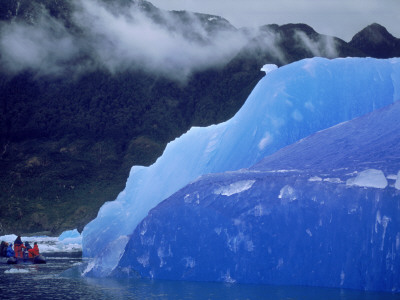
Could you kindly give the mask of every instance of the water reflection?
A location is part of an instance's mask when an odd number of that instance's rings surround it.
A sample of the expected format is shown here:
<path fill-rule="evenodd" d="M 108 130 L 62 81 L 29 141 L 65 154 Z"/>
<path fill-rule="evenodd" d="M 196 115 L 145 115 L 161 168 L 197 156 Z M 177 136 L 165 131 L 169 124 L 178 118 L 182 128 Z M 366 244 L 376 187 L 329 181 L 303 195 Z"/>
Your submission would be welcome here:
<path fill-rule="evenodd" d="M 243 285 L 239 284 L 210 283 L 206 282 L 189 282 L 177 281 L 113 279 L 90 279 L 88 278 L 84 280 L 89 285 L 108 294 L 111 299 L 159 299 L 166 300 L 187 299 L 194 300 L 215 299 L 260 300 L 264 299 L 281 300 L 389 300 L 400 299 L 400 295 L 385 293 L 379 293 L 349 290 L 325 288 L 292 286 Z"/>
<path fill-rule="evenodd" d="M 303 287 L 232 284 L 200 282 L 167 281 L 157 280 L 131 279 L 84 278 L 79 275 L 86 265 L 78 254 L 72 253 L 55 253 L 47 257 L 48 264 L 42 265 L 33 265 L 25 264 L 12 266 L 5 264 L 0 264 L 0 299 L 74 299 L 100 299 L 167 300 L 177 300 L 181 299 L 188 300 L 256 300 L 400 300 L 400 294 L 380 293 L 325 288 Z"/>

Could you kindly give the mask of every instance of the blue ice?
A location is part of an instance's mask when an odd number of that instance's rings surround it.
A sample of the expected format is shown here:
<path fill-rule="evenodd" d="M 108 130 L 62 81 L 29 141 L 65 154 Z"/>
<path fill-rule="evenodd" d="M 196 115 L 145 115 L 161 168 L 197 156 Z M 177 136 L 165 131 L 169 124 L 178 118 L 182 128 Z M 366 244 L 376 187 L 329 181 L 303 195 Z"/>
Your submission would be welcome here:
<path fill-rule="evenodd" d="M 85 273 L 95 276 L 107 276 L 117 264 L 124 252 L 125 246 L 136 226 L 148 213 L 151 208 L 203 174 L 232 171 L 251 166 L 266 156 L 311 134 L 378 109 L 400 99 L 400 59 L 379 60 L 370 58 L 351 58 L 330 60 L 322 58 L 313 58 L 296 62 L 268 73 L 256 86 L 239 112 L 231 119 L 226 122 L 204 128 L 193 128 L 185 134 L 168 144 L 162 156 L 150 167 L 134 166 L 131 170 L 125 190 L 120 193 L 116 200 L 105 203 L 101 208 L 97 217 L 83 229 L 83 256 L 95 258 Z"/>

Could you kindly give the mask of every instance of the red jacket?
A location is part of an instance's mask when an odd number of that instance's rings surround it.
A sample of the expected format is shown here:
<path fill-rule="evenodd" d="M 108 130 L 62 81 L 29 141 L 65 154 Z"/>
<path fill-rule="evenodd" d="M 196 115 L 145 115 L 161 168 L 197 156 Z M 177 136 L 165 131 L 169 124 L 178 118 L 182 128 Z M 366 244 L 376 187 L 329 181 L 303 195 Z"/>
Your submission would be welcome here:
<path fill-rule="evenodd" d="M 39 255 L 39 249 L 37 243 L 32 249 L 28 250 L 29 254 L 30 257 L 34 257 Z"/>
<path fill-rule="evenodd" d="M 23 258 L 23 250 L 21 249 L 26 248 L 23 244 L 14 244 L 15 257 L 19 258 Z"/>

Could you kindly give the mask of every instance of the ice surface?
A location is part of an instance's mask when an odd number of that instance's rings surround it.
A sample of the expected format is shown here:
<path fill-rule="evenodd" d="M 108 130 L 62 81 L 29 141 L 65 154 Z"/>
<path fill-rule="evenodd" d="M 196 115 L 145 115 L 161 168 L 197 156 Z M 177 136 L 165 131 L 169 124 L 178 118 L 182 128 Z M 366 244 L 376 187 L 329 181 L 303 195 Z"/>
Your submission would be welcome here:
<path fill-rule="evenodd" d="M 195 280 L 288 285 L 308 285 L 394 292 L 400 292 L 400 193 L 394 186 L 387 185 L 385 176 L 396 172 L 400 165 L 400 122 L 396 122 L 400 115 L 400 101 L 372 113 L 317 133 L 272 154 L 251 168 L 232 172 L 205 175 L 177 192 L 150 211 L 148 215 L 136 228 L 115 271 L 114 276 L 133 274 L 151 278 L 174 280 Z M 251 187 L 228 196 L 214 192 L 222 187 L 245 186 L 244 182 L 251 182 Z M 293 172 L 275 172 L 271 170 L 287 170 L 290 165 L 294 167 Z M 351 178 L 355 184 L 349 186 L 346 182 Z"/>
<path fill-rule="evenodd" d="M 400 170 L 397 175 L 397 178 L 395 183 L 395 187 L 396 189 L 400 190 Z"/>
<path fill-rule="evenodd" d="M 381 170 L 372 169 L 368 169 L 361 172 L 355 177 L 347 180 L 346 184 L 350 186 L 355 185 L 355 186 L 368 187 L 381 188 L 383 189 L 387 187 L 388 183 L 385 176 Z"/>
<path fill-rule="evenodd" d="M 176 140 L 168 144 L 162 156 L 150 167 L 133 166 L 124 191 L 114 201 L 104 204 L 96 218 L 83 229 L 83 256 L 95 257 L 98 265 L 92 275 L 106 276 L 118 262 L 109 258 L 111 254 L 116 260 L 122 253 L 116 255 L 109 250 L 112 244 L 121 237 L 130 235 L 138 224 L 147 214 L 149 210 L 176 191 L 203 174 L 229 171 L 249 167 L 264 157 L 311 134 L 364 114 L 389 104 L 398 99 L 398 87 L 400 83 L 400 59 L 383 60 L 354 58 L 330 60 L 321 58 L 314 58 L 301 61 L 282 67 L 267 74 L 257 85 L 239 112 L 230 121 L 205 128 L 194 128 Z M 123 244 L 118 244 L 118 249 L 124 249 Z M 290 170 L 291 167 L 274 170 Z"/>
<path fill-rule="evenodd" d="M 268 64 L 264 65 L 261 69 L 261 71 L 265 72 L 267 75 L 270 71 L 271 72 L 277 69 L 278 68 L 277 65 L 273 64 Z"/>
<path fill-rule="evenodd" d="M 224 186 L 219 188 L 214 191 L 214 194 L 218 194 L 222 195 L 229 196 L 245 191 L 251 188 L 255 181 L 253 180 L 249 180 L 247 181 L 241 181 L 229 184 L 228 186 Z"/>
<path fill-rule="evenodd" d="M 25 274 L 30 273 L 30 270 L 26 269 L 19 269 L 14 268 L 4 271 L 5 274 Z M 36 271 L 35 269 L 34 271 Z"/>
<path fill-rule="evenodd" d="M 62 243 L 66 245 L 72 245 L 70 244 L 77 245 L 81 245 L 82 243 L 82 237 L 80 233 L 79 233 L 77 229 L 74 230 L 66 231 L 61 234 L 58 238 L 58 240 Z"/>

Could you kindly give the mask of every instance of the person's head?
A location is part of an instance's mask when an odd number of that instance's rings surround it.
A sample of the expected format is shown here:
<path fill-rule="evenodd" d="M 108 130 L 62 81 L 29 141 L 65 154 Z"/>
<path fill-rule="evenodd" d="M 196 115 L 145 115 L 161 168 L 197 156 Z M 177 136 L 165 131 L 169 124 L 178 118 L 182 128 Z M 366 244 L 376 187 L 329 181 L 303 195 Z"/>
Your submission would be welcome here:
<path fill-rule="evenodd" d="M 13 244 L 11 243 L 9 245 L 11 248 Z"/>
<path fill-rule="evenodd" d="M 34 245 L 37 245 L 37 242 L 34 242 Z"/>

